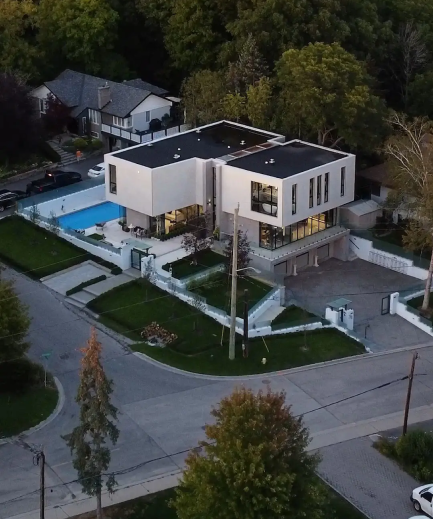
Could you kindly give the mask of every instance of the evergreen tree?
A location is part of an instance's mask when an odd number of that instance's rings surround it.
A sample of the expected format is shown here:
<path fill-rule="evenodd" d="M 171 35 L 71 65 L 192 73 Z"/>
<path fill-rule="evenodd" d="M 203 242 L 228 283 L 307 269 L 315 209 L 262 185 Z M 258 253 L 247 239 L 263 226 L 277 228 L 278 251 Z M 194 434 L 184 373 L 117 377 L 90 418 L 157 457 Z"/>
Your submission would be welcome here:
<path fill-rule="evenodd" d="M 238 243 L 237 270 L 244 269 L 249 265 L 251 259 L 250 257 L 251 249 L 248 238 L 246 232 L 238 231 Z M 228 240 L 227 244 L 224 250 L 224 254 L 228 259 L 227 269 L 231 274 L 232 270 L 233 241 L 233 236 L 230 236 Z M 245 272 L 241 272 L 240 275 L 245 275 Z"/>
<path fill-rule="evenodd" d="M 79 388 L 77 393 L 76 400 L 80 407 L 80 423 L 72 432 L 69 438 L 65 438 L 73 456 L 73 465 L 77 472 L 84 492 L 90 496 L 97 496 L 97 518 L 101 519 L 102 515 L 101 495 L 103 484 L 103 472 L 107 470 L 111 459 L 110 449 L 105 445 L 108 438 L 114 446 L 120 433 L 112 421 L 117 419 L 117 410 L 110 402 L 110 395 L 112 391 L 112 382 L 105 375 L 101 361 L 101 343 L 97 341 L 96 331 L 92 327 L 91 336 L 87 343 L 87 347 L 82 349 L 83 354 Z M 114 476 L 110 474 L 106 481 L 106 487 L 111 494 L 116 483 Z"/>

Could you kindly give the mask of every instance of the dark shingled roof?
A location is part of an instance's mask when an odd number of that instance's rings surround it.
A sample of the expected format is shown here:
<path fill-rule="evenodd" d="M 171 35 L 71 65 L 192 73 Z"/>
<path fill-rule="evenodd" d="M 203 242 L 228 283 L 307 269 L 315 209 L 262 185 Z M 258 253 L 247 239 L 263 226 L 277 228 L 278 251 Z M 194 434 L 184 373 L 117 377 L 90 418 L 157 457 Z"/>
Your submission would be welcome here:
<path fill-rule="evenodd" d="M 65 105 L 73 109 L 71 114 L 74 118 L 87 109 L 93 109 L 98 110 L 98 88 L 106 85 L 110 86 L 111 94 L 111 101 L 104 106 L 101 111 L 118 117 L 126 117 L 135 108 L 151 94 L 158 95 L 163 95 L 164 90 L 144 82 L 138 79 L 132 80 L 134 85 L 129 84 L 131 82 L 118 83 L 67 69 L 63 72 L 54 80 L 45 83 L 45 86 Z M 144 86 L 153 87 L 146 90 Z M 140 85 L 138 89 L 135 85 Z"/>
<path fill-rule="evenodd" d="M 142 90 L 146 90 L 156 95 L 164 96 L 168 94 L 169 92 L 168 91 L 164 89 L 146 82 L 139 78 L 131 80 L 125 81 L 122 83 L 135 88 L 137 88 Z"/>

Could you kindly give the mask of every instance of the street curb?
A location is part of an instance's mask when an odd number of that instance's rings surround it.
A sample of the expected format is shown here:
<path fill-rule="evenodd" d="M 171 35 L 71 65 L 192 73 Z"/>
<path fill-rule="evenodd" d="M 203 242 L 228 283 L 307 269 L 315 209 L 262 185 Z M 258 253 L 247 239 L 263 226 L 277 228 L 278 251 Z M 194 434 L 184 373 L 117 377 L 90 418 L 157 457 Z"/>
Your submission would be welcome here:
<path fill-rule="evenodd" d="M 57 377 L 54 377 L 54 381 L 58 392 L 58 399 L 57 404 L 53 412 L 44 420 L 37 425 L 21 433 L 14 437 L 5 438 L 0 440 L 0 445 L 12 442 L 15 438 L 26 437 L 40 430 L 45 427 L 55 419 L 59 415 L 62 410 L 64 406 L 65 400 L 65 394 L 64 389 L 60 381 Z"/>
<path fill-rule="evenodd" d="M 150 357 L 144 353 L 133 351 L 132 354 L 146 362 L 147 362 L 167 371 L 200 379 L 216 381 L 224 381 L 248 380 L 266 377 L 272 377 L 289 375 L 312 370 L 320 368 L 324 368 L 336 365 L 368 359 L 406 352 L 433 346 L 432 342 L 381 352 L 375 353 L 369 353 L 328 361 L 288 369 L 284 370 L 250 375 L 238 376 L 225 376 L 209 375 L 191 372 L 167 365 Z"/>

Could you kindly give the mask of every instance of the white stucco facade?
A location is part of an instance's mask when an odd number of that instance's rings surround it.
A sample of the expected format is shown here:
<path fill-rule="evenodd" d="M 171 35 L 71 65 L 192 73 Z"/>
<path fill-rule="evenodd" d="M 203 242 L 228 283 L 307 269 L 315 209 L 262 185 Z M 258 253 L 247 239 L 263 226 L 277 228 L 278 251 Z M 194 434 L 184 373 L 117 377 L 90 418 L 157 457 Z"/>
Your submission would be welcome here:
<path fill-rule="evenodd" d="M 141 131 L 145 131 L 149 130 L 149 124 L 152 119 L 161 119 L 166 114 L 170 115 L 170 109 L 173 103 L 170 100 L 151 94 L 131 112 L 132 120 L 132 125 L 135 130 Z"/>

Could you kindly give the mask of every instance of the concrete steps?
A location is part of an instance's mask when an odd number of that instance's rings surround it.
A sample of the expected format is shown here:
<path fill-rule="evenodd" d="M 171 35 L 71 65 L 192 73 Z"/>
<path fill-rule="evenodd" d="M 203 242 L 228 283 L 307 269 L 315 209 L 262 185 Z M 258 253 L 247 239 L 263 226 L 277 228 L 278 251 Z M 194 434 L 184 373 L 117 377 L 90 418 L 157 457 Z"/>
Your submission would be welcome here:
<path fill-rule="evenodd" d="M 64 150 L 55 142 L 50 140 L 51 141 L 47 141 L 51 148 L 58 153 L 61 159 L 61 165 L 64 166 L 77 162 L 77 160 L 75 154 L 68 152 Z"/>

